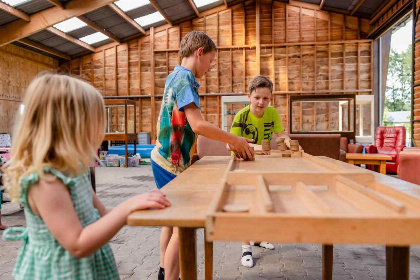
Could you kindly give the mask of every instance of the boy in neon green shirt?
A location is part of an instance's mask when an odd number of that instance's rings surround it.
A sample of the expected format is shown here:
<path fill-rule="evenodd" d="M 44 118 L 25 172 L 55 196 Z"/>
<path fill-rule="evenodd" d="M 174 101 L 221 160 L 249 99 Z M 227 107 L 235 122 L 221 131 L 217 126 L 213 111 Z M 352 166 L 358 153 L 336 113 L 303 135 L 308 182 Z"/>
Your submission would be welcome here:
<path fill-rule="evenodd" d="M 248 89 L 248 96 L 250 104 L 241 110 L 235 115 L 230 132 L 238 136 L 250 139 L 253 139 L 253 144 L 257 145 L 257 149 L 261 150 L 261 140 L 271 140 L 274 132 L 279 137 L 285 138 L 286 145 L 290 147 L 289 143 L 290 137 L 285 133 L 276 109 L 269 105 L 271 98 L 273 88 L 273 84 L 269 79 L 264 76 L 257 76 L 251 80 Z M 249 240 L 242 243 L 242 251 L 241 264 L 246 267 L 253 267 L 252 250 Z M 251 242 L 252 245 L 259 246 L 264 248 L 273 250 L 274 246 L 270 243 L 262 241 L 264 242 Z"/>

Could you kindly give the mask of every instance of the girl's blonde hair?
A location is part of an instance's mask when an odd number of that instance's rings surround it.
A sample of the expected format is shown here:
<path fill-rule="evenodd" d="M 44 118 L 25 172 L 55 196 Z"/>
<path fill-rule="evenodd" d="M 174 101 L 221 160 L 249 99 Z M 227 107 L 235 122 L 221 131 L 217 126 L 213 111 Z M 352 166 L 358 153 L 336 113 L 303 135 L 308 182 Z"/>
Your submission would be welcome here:
<path fill-rule="evenodd" d="M 103 98 L 95 88 L 85 82 L 69 76 L 54 74 L 43 74 L 32 81 L 26 91 L 23 104 L 25 105 L 23 114 L 17 124 L 13 137 L 12 152 L 11 159 L 4 169 L 4 184 L 12 201 L 18 201 L 21 192 L 20 179 L 24 176 L 34 172 L 38 173 L 41 179 L 45 179 L 43 168 L 50 167 L 58 170 L 70 176 L 78 176 L 85 172 L 88 166 L 96 157 L 96 150 L 103 139 L 105 127 L 105 111 Z"/>

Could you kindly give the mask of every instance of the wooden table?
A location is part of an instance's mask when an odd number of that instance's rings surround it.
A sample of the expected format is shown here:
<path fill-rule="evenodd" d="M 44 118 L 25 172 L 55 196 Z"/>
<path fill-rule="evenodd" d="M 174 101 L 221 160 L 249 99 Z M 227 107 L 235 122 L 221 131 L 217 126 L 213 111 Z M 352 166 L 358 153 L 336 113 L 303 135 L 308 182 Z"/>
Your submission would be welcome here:
<path fill-rule="evenodd" d="M 280 158 L 275 154 L 268 156 L 257 156 L 255 161 L 230 163 L 230 157 L 205 157 L 197 162 L 167 185 L 164 189 L 173 206 L 163 210 L 136 211 L 127 218 L 128 225 L 137 226 L 179 226 L 180 240 L 181 279 L 190 280 L 197 280 L 195 229 L 206 228 L 205 254 L 205 279 L 212 279 L 213 250 L 212 241 L 217 240 L 239 241 L 244 240 L 264 240 L 285 243 L 323 243 L 323 279 L 332 279 L 332 244 L 388 244 L 393 246 L 387 247 L 387 279 L 409 280 L 409 244 L 420 244 L 420 186 L 331 159 L 314 157 L 306 155 L 302 158 Z M 249 213 L 227 213 L 220 210 L 223 204 L 248 200 L 251 206 Z M 307 187 L 311 184 L 330 185 L 332 182 L 340 194 L 330 193 L 318 193 Z M 282 193 L 287 185 L 295 188 L 297 192 Z M 302 195 L 302 200 L 298 200 L 296 195 Z M 340 177 L 337 183 L 334 176 Z M 349 202 L 350 197 L 356 199 Z"/>
<path fill-rule="evenodd" d="M 387 155 L 382 154 L 378 154 L 372 153 L 373 154 L 352 153 L 347 153 L 346 155 L 346 159 L 349 164 L 367 164 L 379 166 L 379 172 L 382 174 L 386 174 L 386 161 L 388 160 L 392 160 L 392 157 Z"/>

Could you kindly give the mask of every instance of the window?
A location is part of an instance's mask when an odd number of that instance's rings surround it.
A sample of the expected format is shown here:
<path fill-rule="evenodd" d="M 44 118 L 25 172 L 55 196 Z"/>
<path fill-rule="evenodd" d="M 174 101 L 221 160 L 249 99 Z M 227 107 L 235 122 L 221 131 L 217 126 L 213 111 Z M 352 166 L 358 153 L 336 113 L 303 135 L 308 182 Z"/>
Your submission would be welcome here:
<path fill-rule="evenodd" d="M 165 20 L 164 19 L 164 18 L 159 12 L 156 12 L 140 17 L 134 20 L 142 26 L 147 26 L 157 22 Z"/>
<path fill-rule="evenodd" d="M 357 95 L 356 98 L 356 142 L 361 143 L 373 143 L 374 141 L 374 95 Z"/>
<path fill-rule="evenodd" d="M 1 2 L 3 2 L 13 7 L 15 7 L 24 3 L 32 1 L 30 0 L 1 0 Z"/>
<path fill-rule="evenodd" d="M 129 0 L 120 0 L 115 2 L 115 6 L 116 4 L 122 11 L 126 12 L 146 5 L 150 3 L 149 0 L 135 0 L 137 1 Z"/>
<path fill-rule="evenodd" d="M 197 8 L 198 8 L 214 3 L 220 1 L 218 0 L 194 0 L 194 2 Z"/>
<path fill-rule="evenodd" d="M 75 17 L 69 19 L 54 25 L 55 28 L 61 31 L 66 33 L 83 27 L 86 26 L 87 26 L 87 24 Z"/>
<path fill-rule="evenodd" d="M 100 32 L 96 32 L 96 33 L 91 34 L 84 37 L 80 38 L 80 40 L 88 44 L 94 44 L 98 42 L 103 41 L 109 38 L 109 37 Z"/>

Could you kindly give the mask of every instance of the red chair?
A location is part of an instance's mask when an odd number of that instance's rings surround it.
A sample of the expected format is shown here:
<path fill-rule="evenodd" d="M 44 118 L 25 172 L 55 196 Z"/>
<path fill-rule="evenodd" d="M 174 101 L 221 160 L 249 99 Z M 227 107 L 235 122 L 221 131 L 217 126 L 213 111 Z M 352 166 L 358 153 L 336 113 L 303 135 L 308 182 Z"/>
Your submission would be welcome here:
<path fill-rule="evenodd" d="M 375 136 L 375 141 L 373 145 L 366 145 L 366 153 L 376 153 L 385 154 L 391 156 L 392 160 L 387 162 L 386 167 L 387 173 L 392 173 L 396 174 L 397 172 L 399 162 L 398 155 L 403 149 L 405 146 L 405 140 L 406 132 L 405 127 L 401 126 L 385 127 L 381 126 L 376 129 Z"/>

